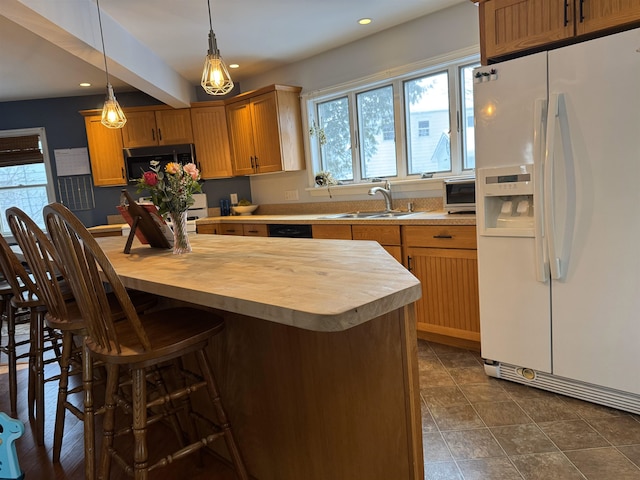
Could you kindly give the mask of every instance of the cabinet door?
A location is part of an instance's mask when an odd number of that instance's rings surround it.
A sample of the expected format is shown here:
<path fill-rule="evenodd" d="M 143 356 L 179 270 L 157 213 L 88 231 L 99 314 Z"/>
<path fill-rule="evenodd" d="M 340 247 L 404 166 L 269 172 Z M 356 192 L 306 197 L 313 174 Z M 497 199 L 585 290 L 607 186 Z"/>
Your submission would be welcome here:
<path fill-rule="evenodd" d="M 640 1 L 636 0 L 576 0 L 576 27 L 578 35 L 585 34 L 640 21 Z"/>
<path fill-rule="evenodd" d="M 482 57 L 483 63 L 486 64 L 486 59 L 502 56 L 519 51 L 569 38 L 574 36 L 574 21 L 573 2 L 569 0 L 565 1 L 553 0 L 488 0 L 479 4 L 480 10 Z"/>
<path fill-rule="evenodd" d="M 243 236 L 255 236 L 268 237 L 268 226 L 265 224 L 243 224 Z"/>
<path fill-rule="evenodd" d="M 228 224 L 220 224 L 219 234 L 228 235 L 234 235 L 243 236 L 244 234 L 243 224 L 238 223 Z"/>
<path fill-rule="evenodd" d="M 477 250 L 410 247 L 407 250 L 411 272 L 420 280 L 422 287 L 422 296 L 416 303 L 418 330 L 439 336 L 459 340 L 461 345 L 467 342 L 480 342 L 479 304 L 477 266 Z"/>
<path fill-rule="evenodd" d="M 125 113 L 127 120 L 126 124 L 122 129 L 122 138 L 124 147 L 129 148 L 157 145 L 158 141 L 156 130 L 156 121 L 154 111 L 151 110 L 147 111 L 137 111 Z"/>
<path fill-rule="evenodd" d="M 186 108 L 185 109 L 167 110 L 159 110 L 155 112 L 157 131 L 158 144 L 163 145 L 172 145 L 194 143 L 191 119 L 190 109 Z"/>
<path fill-rule="evenodd" d="M 255 97 L 251 99 L 251 109 L 256 171 L 259 173 L 277 172 L 282 170 L 282 157 L 280 145 L 280 133 L 277 103 L 276 92 L 270 92 Z"/>
<path fill-rule="evenodd" d="M 217 106 L 191 109 L 191 115 L 197 162 L 203 179 L 229 177 L 233 176 L 226 119 L 225 109 L 223 105 Z"/>
<path fill-rule="evenodd" d="M 351 240 L 352 238 L 351 224 L 312 224 L 312 237 L 316 239 L 338 239 Z"/>
<path fill-rule="evenodd" d="M 101 116 L 85 117 L 85 122 L 89 153 L 94 186 L 115 186 L 126 185 L 124 166 L 123 147 L 122 138 L 120 130 L 107 128 L 101 124 Z"/>
<path fill-rule="evenodd" d="M 249 175 L 255 173 L 253 161 L 254 156 L 253 129 L 252 124 L 250 103 L 248 101 L 231 104 L 226 107 L 226 112 L 230 143 L 232 163 L 232 167 L 234 175 Z"/>

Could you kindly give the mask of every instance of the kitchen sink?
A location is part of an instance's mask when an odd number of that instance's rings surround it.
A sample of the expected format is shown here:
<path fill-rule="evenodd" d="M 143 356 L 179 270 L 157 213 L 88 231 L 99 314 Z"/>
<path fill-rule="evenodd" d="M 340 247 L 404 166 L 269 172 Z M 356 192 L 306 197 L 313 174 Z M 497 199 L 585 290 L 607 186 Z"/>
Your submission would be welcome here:
<path fill-rule="evenodd" d="M 378 211 L 376 212 L 357 212 L 334 214 L 321 217 L 319 218 L 324 219 L 365 219 L 363 218 L 371 219 L 380 218 L 378 219 L 391 218 L 397 218 L 415 214 L 419 212 L 382 211 Z"/>

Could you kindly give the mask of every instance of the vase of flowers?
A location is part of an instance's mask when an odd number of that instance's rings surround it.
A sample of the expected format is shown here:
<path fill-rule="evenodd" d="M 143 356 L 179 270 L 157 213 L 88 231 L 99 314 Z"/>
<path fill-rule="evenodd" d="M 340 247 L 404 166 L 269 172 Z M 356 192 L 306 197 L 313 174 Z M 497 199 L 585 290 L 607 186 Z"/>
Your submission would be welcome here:
<path fill-rule="evenodd" d="M 156 205 L 161 215 L 165 218 L 170 218 L 174 237 L 173 254 L 179 254 L 192 252 L 187 231 L 187 210 L 194 203 L 193 194 L 201 192 L 200 173 L 195 164 L 191 163 L 183 165 L 171 161 L 163 169 L 158 161 L 150 161 L 150 171 L 143 171 L 142 175 L 137 182 L 137 189 L 138 193 L 146 190 L 150 192 L 151 201 Z"/>

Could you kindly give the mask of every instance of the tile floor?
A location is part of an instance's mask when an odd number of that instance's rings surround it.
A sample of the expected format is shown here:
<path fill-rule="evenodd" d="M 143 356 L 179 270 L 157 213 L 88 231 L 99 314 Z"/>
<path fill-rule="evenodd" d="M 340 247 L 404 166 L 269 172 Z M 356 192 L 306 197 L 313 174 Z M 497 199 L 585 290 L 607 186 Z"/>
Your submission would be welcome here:
<path fill-rule="evenodd" d="M 547 480 L 615 480 L 640 479 L 640 416 L 635 415 L 510 382 L 486 377 L 478 353 L 419 340 L 419 365 L 425 474 L 427 480 Z"/>

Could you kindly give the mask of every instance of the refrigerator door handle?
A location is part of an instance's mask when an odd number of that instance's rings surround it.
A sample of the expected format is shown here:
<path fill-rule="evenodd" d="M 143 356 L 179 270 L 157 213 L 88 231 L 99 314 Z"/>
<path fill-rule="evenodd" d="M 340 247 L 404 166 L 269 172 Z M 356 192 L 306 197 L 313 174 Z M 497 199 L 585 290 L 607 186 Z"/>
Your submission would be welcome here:
<path fill-rule="evenodd" d="M 554 207 L 555 203 L 554 192 L 554 180 L 556 129 L 557 124 L 560 128 L 561 140 L 564 151 L 568 146 L 568 135 L 566 119 L 566 107 L 563 93 L 550 94 L 547 121 L 546 149 L 543 167 L 544 171 L 543 201 L 544 219 L 544 226 L 546 234 L 551 279 L 562 279 L 566 271 L 566 267 L 559 256 L 558 233 L 555 228 L 555 218 Z"/>
<path fill-rule="evenodd" d="M 543 164 L 545 152 L 544 150 L 545 144 L 546 109 L 547 103 L 547 99 L 536 99 L 534 105 L 534 141 L 533 160 L 534 192 L 534 222 L 535 258 L 536 280 L 542 283 L 549 281 L 549 263 L 547 253 L 545 246 L 545 236 L 543 208 L 544 203 L 543 198 Z"/>

